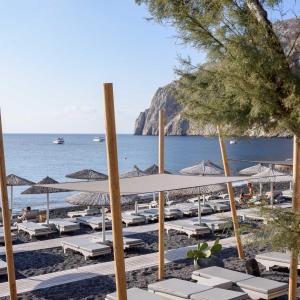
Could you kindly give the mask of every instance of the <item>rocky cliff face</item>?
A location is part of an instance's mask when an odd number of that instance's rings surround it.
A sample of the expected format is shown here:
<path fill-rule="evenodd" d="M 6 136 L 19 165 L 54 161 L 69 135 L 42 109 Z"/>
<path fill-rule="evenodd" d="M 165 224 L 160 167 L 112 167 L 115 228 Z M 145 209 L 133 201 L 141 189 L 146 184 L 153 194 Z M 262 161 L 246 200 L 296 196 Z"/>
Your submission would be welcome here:
<path fill-rule="evenodd" d="M 198 128 L 182 116 L 182 108 L 174 96 L 175 84 L 174 82 L 162 87 L 160 87 L 153 96 L 149 109 L 141 112 L 135 123 L 134 135 L 158 135 L 158 117 L 160 108 L 165 110 L 165 135 L 203 135 L 205 136 L 216 135 L 216 128 L 211 125 L 205 126 L 207 127 Z M 300 24 L 300 18 L 296 18 L 287 21 L 274 23 L 274 27 L 282 43 L 284 49 L 289 58 L 292 69 L 300 76 L 300 36 L 298 39 L 296 44 L 294 45 L 294 41 L 295 41 L 299 32 Z M 248 136 L 280 136 L 284 137 L 289 136 L 289 132 L 282 132 L 278 133 L 266 134 L 262 131 L 249 131 Z M 293 45 L 293 50 L 289 53 Z"/>

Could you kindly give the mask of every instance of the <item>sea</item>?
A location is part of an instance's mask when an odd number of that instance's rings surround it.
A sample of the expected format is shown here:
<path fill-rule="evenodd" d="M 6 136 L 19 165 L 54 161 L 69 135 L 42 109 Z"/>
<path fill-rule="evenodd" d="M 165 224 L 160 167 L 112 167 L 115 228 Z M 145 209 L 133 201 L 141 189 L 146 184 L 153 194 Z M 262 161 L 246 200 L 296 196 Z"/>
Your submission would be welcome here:
<path fill-rule="evenodd" d="M 105 173 L 107 172 L 106 151 L 105 142 L 99 143 L 93 141 L 95 135 L 89 134 L 63 134 L 65 142 L 62 146 L 51 142 L 60 135 L 54 134 L 4 134 L 4 141 L 7 176 L 12 173 L 30 180 L 36 182 L 48 176 L 60 182 L 71 181 L 64 175 L 83 169 L 92 169 Z M 175 173 L 185 167 L 191 166 L 202 160 L 210 160 L 222 166 L 221 155 L 217 138 L 211 137 L 185 136 L 166 136 L 165 141 L 165 169 Z M 232 144 L 226 139 L 226 145 L 231 169 L 233 174 L 237 174 L 238 170 L 250 166 L 252 163 L 235 160 L 284 160 L 292 157 L 292 139 L 284 138 L 244 138 L 237 140 L 237 144 Z M 119 167 L 120 173 L 130 171 L 136 165 L 143 170 L 158 161 L 158 136 L 138 136 L 127 134 L 121 134 L 117 136 Z M 15 187 L 13 191 L 14 197 L 14 203 L 13 208 L 14 212 L 18 212 L 24 207 L 29 206 L 33 208 L 42 209 L 46 208 L 46 195 L 20 195 L 28 187 Z M 68 206 L 65 200 L 71 193 L 58 193 L 50 195 L 50 208 L 55 208 Z"/>

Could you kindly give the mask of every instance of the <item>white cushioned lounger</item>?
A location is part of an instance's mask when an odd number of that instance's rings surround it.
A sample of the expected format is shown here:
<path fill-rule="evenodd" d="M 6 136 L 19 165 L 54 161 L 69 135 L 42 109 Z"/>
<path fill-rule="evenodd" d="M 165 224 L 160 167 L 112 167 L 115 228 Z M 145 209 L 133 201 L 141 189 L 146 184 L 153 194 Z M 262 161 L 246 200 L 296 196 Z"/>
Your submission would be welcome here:
<path fill-rule="evenodd" d="M 7 272 L 7 265 L 5 261 L 0 260 L 0 275 L 5 275 Z"/>
<path fill-rule="evenodd" d="M 50 224 L 54 224 L 57 229 L 60 233 L 73 232 L 81 229 L 79 223 L 72 222 L 66 219 L 50 219 L 49 222 Z"/>
<path fill-rule="evenodd" d="M 122 222 L 126 224 L 126 226 L 131 225 L 141 224 L 146 222 L 146 217 L 142 215 L 138 214 L 135 214 L 135 212 L 126 212 L 122 214 Z"/>
<path fill-rule="evenodd" d="M 228 225 L 228 220 L 224 219 L 220 219 L 216 218 L 214 219 L 210 219 L 202 218 L 201 222 L 204 224 L 213 231 L 220 231 L 225 229 Z M 199 220 L 198 218 L 193 218 L 192 220 L 193 224 L 198 224 Z"/>
<path fill-rule="evenodd" d="M 123 241 L 124 249 L 127 249 L 141 247 L 145 246 L 145 242 L 144 241 L 140 239 L 134 238 L 123 237 Z M 103 240 L 102 237 L 94 236 L 92 238 L 91 236 L 91 241 L 95 243 L 102 243 Z M 105 240 L 106 240 L 111 247 L 113 243 L 113 239 L 112 236 L 106 236 Z"/>
<path fill-rule="evenodd" d="M 100 212 L 98 208 L 87 208 L 87 209 L 80 211 L 71 211 L 67 213 L 68 217 L 75 217 L 86 216 L 90 216 L 95 215 L 100 213 L 98 212 Z"/>
<path fill-rule="evenodd" d="M 159 214 L 158 215 L 158 210 L 154 208 L 149 208 L 151 209 L 147 209 L 140 211 L 139 210 L 139 214 L 145 217 L 147 221 L 154 221 L 158 220 Z"/>
<path fill-rule="evenodd" d="M 89 216 L 77 217 L 76 220 L 80 223 L 89 226 L 93 229 L 101 229 L 102 227 L 102 217 L 101 215 L 99 216 Z M 106 220 L 105 222 L 106 226 L 111 226 L 111 221 Z"/>
<path fill-rule="evenodd" d="M 276 266 L 280 266 L 289 268 L 290 266 L 290 255 L 289 253 L 277 252 L 266 252 L 268 253 L 264 253 L 257 255 L 255 257 L 258 262 L 265 266 L 268 271 L 270 267 Z M 300 260 L 298 263 L 298 269 L 300 269 Z"/>
<path fill-rule="evenodd" d="M 85 258 L 86 259 L 89 257 L 93 257 L 105 255 L 111 253 L 111 249 L 110 246 L 105 245 L 96 243 L 89 240 L 83 239 L 73 239 L 75 240 L 62 241 L 62 246 L 65 254 L 67 249 L 70 249 L 77 252 L 81 253 Z"/>
<path fill-rule="evenodd" d="M 165 224 L 165 228 L 167 232 L 172 229 L 181 232 L 185 233 L 189 236 L 188 237 L 196 235 L 194 236 L 197 236 L 207 234 L 211 232 L 211 231 L 207 226 L 203 226 L 198 224 L 194 224 L 188 220 L 176 220 L 174 221 L 166 222 Z"/>
<path fill-rule="evenodd" d="M 230 206 L 228 204 L 224 203 L 214 202 L 213 201 L 210 203 L 209 204 L 214 211 L 223 212 L 228 211 L 230 210 Z"/>
<path fill-rule="evenodd" d="M 192 203 L 179 203 L 174 206 L 174 207 L 182 211 L 184 215 L 190 216 L 197 215 L 198 211 L 198 207 Z"/>
<path fill-rule="evenodd" d="M 207 286 L 175 278 L 171 278 L 173 279 L 169 279 L 148 285 L 148 290 L 154 293 L 165 297 L 171 299 L 183 299 L 206 300 L 216 300 L 214 299 L 223 300 L 242 300 L 248 298 L 247 294 L 240 292 L 226 290 Z"/>
<path fill-rule="evenodd" d="M 144 290 L 137 288 L 132 288 L 127 290 L 127 300 L 166 300 L 166 298 L 162 297 Z M 117 300 L 117 296 L 116 293 L 117 292 L 106 295 L 106 296 L 105 300 Z"/>
<path fill-rule="evenodd" d="M 288 290 L 288 284 L 276 281 L 254 276 L 239 272 L 226 269 L 219 267 L 214 266 L 203 269 L 198 270 L 193 272 L 192 277 L 194 279 L 198 276 L 208 278 L 216 277 L 221 278 L 232 281 L 238 288 L 248 294 L 251 299 L 271 299 L 287 294 Z"/>
<path fill-rule="evenodd" d="M 23 231 L 29 234 L 31 239 L 34 236 L 44 236 L 52 233 L 56 231 L 57 230 L 52 227 L 41 223 L 28 222 L 25 222 L 21 223 L 17 223 L 17 227 L 18 231 Z"/>
<path fill-rule="evenodd" d="M 167 219 L 171 219 L 182 218 L 183 216 L 183 212 L 177 208 L 167 207 L 164 210 L 165 218 Z"/>

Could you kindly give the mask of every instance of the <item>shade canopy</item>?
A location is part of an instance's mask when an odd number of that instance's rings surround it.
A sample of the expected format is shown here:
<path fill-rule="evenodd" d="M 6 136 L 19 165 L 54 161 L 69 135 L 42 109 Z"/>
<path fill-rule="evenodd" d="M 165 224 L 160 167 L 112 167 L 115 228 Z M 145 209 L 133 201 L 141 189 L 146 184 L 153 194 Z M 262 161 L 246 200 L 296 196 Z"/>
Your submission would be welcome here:
<path fill-rule="evenodd" d="M 21 194 L 45 194 L 63 192 L 68 192 L 70 191 L 69 189 L 63 190 L 65 189 L 60 189 L 52 187 L 46 187 L 42 185 L 60 184 L 58 182 L 50 177 L 47 176 L 36 184 L 37 185 L 34 185 L 22 192 Z"/>
<path fill-rule="evenodd" d="M 106 195 L 98 193 L 94 193 L 82 192 L 70 196 L 65 199 L 65 201 L 73 205 L 84 205 L 88 206 L 103 205 L 109 205 L 109 197 Z"/>
<path fill-rule="evenodd" d="M 77 179 L 90 180 L 104 180 L 108 179 L 108 177 L 107 175 L 96 171 L 91 169 L 84 169 L 79 171 L 66 175 L 67 178 Z"/>
<path fill-rule="evenodd" d="M 190 167 L 185 168 L 181 170 L 180 171 L 181 174 L 190 175 L 220 175 L 224 173 L 223 169 L 219 166 L 208 160 L 202 160 L 202 161 L 195 165 Z"/>
<path fill-rule="evenodd" d="M 158 174 L 159 172 L 159 166 L 155 164 L 152 165 L 143 171 L 145 173 L 148 175 Z M 170 174 L 172 173 L 166 170 L 163 172 L 166 174 Z"/>
<path fill-rule="evenodd" d="M 124 173 L 120 175 L 120 178 L 127 178 L 143 176 L 147 175 L 146 173 L 141 170 L 138 166 L 134 165 L 132 170 L 128 172 Z"/>
<path fill-rule="evenodd" d="M 260 163 L 255 165 L 254 165 L 244 169 L 240 170 L 239 173 L 241 175 L 246 175 L 248 176 L 260 173 L 265 171 L 269 169 L 271 169 L 265 166 Z"/>
<path fill-rule="evenodd" d="M 19 186 L 34 185 L 35 183 L 31 181 L 24 178 L 18 176 L 14 174 L 9 174 L 6 178 L 6 179 L 7 186 Z"/>
<path fill-rule="evenodd" d="M 252 178 L 250 181 L 254 183 L 267 183 L 272 182 L 270 183 L 283 182 L 287 182 L 292 181 L 292 176 L 282 172 L 269 168 L 268 169 L 262 172 L 252 176 Z"/>
<path fill-rule="evenodd" d="M 252 179 L 251 177 L 231 176 L 232 177 L 216 176 L 189 176 L 165 174 L 157 174 L 151 175 L 120 179 L 120 191 L 121 195 L 132 195 L 168 191 L 191 188 L 201 187 L 218 184 L 242 181 Z M 56 184 L 38 184 L 35 186 L 41 187 L 58 189 L 99 193 L 109 193 L 108 181 L 92 181 L 88 182 L 71 182 Z"/>

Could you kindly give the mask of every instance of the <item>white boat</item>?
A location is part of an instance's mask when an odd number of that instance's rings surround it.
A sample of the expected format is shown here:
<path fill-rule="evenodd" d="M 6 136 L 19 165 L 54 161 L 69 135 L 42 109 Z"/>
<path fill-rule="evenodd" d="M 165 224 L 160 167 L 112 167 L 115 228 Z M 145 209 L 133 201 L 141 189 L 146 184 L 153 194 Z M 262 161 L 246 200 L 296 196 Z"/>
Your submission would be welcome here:
<path fill-rule="evenodd" d="M 63 137 L 60 137 L 56 138 L 53 142 L 53 144 L 64 144 L 64 140 Z"/>
<path fill-rule="evenodd" d="M 95 142 L 104 142 L 105 140 L 105 138 L 103 137 L 96 137 L 92 140 Z"/>
<path fill-rule="evenodd" d="M 235 140 L 230 140 L 230 144 L 237 144 L 237 141 Z"/>

